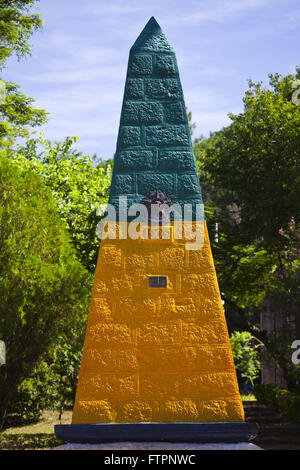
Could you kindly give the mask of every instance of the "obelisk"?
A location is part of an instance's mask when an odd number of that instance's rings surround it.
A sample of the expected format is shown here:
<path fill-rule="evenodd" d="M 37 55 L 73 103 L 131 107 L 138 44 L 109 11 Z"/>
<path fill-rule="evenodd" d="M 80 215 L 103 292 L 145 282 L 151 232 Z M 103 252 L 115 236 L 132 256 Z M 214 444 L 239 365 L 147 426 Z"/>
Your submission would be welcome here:
<path fill-rule="evenodd" d="M 127 208 L 134 203 L 142 203 L 151 208 L 151 204 L 176 204 L 183 208 L 187 203 L 193 207 L 190 219 L 202 224 L 204 240 L 199 249 L 187 249 L 187 238 L 174 238 L 174 233 L 167 239 L 106 238 L 101 241 L 74 408 L 72 425 L 55 427 L 57 436 L 70 442 L 102 442 L 114 440 L 175 440 L 186 439 L 202 441 L 206 439 L 226 441 L 247 440 L 255 428 L 245 421 L 219 288 L 203 211 L 197 217 L 195 206 L 203 207 L 199 182 L 180 78 L 175 54 L 156 20 L 152 17 L 132 47 L 130 52 L 109 201 L 116 210 L 118 230 L 122 224 L 126 226 L 131 222 L 121 222 L 120 199 L 126 200 Z"/>

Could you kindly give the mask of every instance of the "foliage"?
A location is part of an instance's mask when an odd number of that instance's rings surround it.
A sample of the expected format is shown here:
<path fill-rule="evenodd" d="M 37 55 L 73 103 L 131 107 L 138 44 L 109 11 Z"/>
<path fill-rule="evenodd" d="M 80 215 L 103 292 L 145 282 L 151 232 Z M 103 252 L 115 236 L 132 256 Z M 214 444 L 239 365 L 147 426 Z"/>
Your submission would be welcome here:
<path fill-rule="evenodd" d="M 291 360 L 291 345 L 294 339 L 300 337 L 300 313 L 299 309 L 300 301 L 300 289 L 299 285 L 300 277 L 300 226 L 296 224 L 293 217 L 287 227 L 278 229 L 283 241 L 283 247 L 279 254 L 280 264 L 272 267 L 269 273 L 269 277 L 268 281 L 264 286 L 266 293 L 266 302 L 269 308 L 273 313 L 276 326 L 273 332 L 268 334 L 268 342 L 267 349 L 265 353 L 266 358 L 272 358 L 282 370 L 289 389 L 300 392 L 300 367 L 295 366 Z"/>
<path fill-rule="evenodd" d="M 25 57 L 31 53 L 31 45 L 29 40 L 33 32 L 41 28 L 42 24 L 42 20 L 38 14 L 34 14 L 30 12 L 30 9 L 35 6 L 37 0 L 0 0 L 0 70 L 3 66 L 8 57 L 15 53 L 19 59 Z"/>
<path fill-rule="evenodd" d="M 42 21 L 39 15 L 29 12 L 36 4 L 36 0 L 0 0 L 0 70 L 3 68 L 6 61 L 9 56 L 16 54 L 18 59 L 26 57 L 31 54 L 31 45 L 29 40 L 34 31 L 41 28 Z M 24 95 L 20 90 L 18 85 L 12 82 L 6 82 L 1 79 L 1 88 L 5 88 L 2 98 L 5 97 L 4 102 L 0 101 L 0 148 L 13 145 L 14 139 L 18 137 L 29 136 L 29 127 L 34 127 L 45 123 L 47 119 L 47 113 L 43 110 L 36 109 L 32 105 L 33 99 Z"/>
<path fill-rule="evenodd" d="M 231 124 L 220 131 L 214 133 L 207 139 L 196 139 L 194 147 L 203 194 L 209 231 L 213 234 L 218 223 L 218 237 L 211 237 L 213 251 L 220 287 L 228 315 L 229 329 L 247 330 L 262 341 L 267 344 L 266 332 L 259 331 L 259 317 L 266 295 L 265 286 L 269 280 L 269 271 L 280 269 L 280 258 L 284 244 L 277 229 L 287 225 L 293 215 L 296 219 L 299 215 L 300 185 L 300 163 L 299 144 L 300 106 L 295 105 L 291 99 L 294 89 L 294 84 L 300 75 L 300 69 L 296 68 L 296 74 L 282 77 L 277 74 L 270 76 L 270 88 L 263 87 L 261 83 L 250 82 L 244 98 L 244 111 L 237 115 L 230 114 Z"/>
<path fill-rule="evenodd" d="M 285 389 L 279 388 L 276 384 L 272 383 L 266 384 L 258 384 L 254 386 L 254 392 L 257 399 L 258 403 L 274 406 L 277 410 L 281 412 L 292 422 L 296 422 L 300 423 L 300 395 L 292 393 Z"/>
<path fill-rule="evenodd" d="M 98 160 L 97 165 L 98 168 L 102 168 L 106 174 L 108 171 L 111 175 L 113 169 L 114 163 L 114 159 L 111 158 L 106 160 L 100 159 Z M 94 155 L 96 161 L 97 159 L 96 154 L 95 156 Z"/>
<path fill-rule="evenodd" d="M 56 375 L 57 404 L 59 408 L 59 418 L 60 420 L 66 403 L 74 404 L 77 383 L 80 366 L 84 336 L 84 329 L 82 329 L 82 334 L 77 335 L 75 344 L 67 337 L 59 337 L 57 342 L 53 348 L 53 356 L 54 360 L 51 364 Z M 86 325 L 86 322 L 82 317 L 81 324 Z"/>
<path fill-rule="evenodd" d="M 81 352 L 83 344 L 83 334 L 76 336 L 76 347 L 72 341 L 74 338 L 59 335 L 55 342 L 44 355 L 44 359 L 37 364 L 29 376 L 24 379 L 18 387 L 17 392 L 9 406 L 8 413 L 15 413 L 22 417 L 24 422 L 37 421 L 41 416 L 43 410 L 59 409 L 59 420 L 60 420 L 66 403 L 73 404 L 75 396 L 81 358 Z M 81 323 L 83 327 L 86 325 L 86 316 L 82 315 Z"/>
<path fill-rule="evenodd" d="M 4 103 L 0 104 L 0 148 L 8 147 L 13 145 L 16 138 L 19 137 L 25 137 L 29 135 L 29 128 L 41 125 L 47 121 L 47 113 L 43 110 L 37 109 L 32 106 L 34 100 L 20 92 L 20 86 L 11 82 L 4 82 L 6 87 L 6 98 Z"/>
<path fill-rule="evenodd" d="M 250 82 L 244 98 L 244 112 L 237 115 L 229 114 L 233 124 L 213 134 L 204 148 L 205 158 L 201 163 L 215 188 L 220 188 L 222 195 L 235 210 L 235 214 L 240 230 L 251 244 L 259 239 L 262 246 L 269 250 L 280 242 L 277 228 L 287 224 L 291 217 L 299 215 L 300 184 L 300 137 L 299 133 L 300 121 L 300 108 L 290 100 L 294 91 L 293 84 L 300 76 L 300 67 L 295 74 L 282 77 L 277 74 L 269 76 L 271 89 L 263 88 L 261 83 Z M 201 156 L 197 151 L 197 143 L 194 151 Z"/>
<path fill-rule="evenodd" d="M 90 277 L 76 259 L 64 224 L 57 212 L 57 205 L 52 196 L 50 190 L 45 187 L 42 178 L 27 168 L 21 168 L 1 156 L 0 161 L 0 275 L 0 336 L 6 345 L 6 365 L 0 365 L 0 423 L 3 425 L 8 405 L 13 398 L 21 381 L 29 376 L 38 360 L 54 341 L 58 333 L 71 322 L 73 316 L 78 317 L 87 310 L 87 301 L 90 288 Z"/>
<path fill-rule="evenodd" d="M 57 382 L 57 375 L 53 369 L 53 367 L 49 367 L 45 361 L 41 361 L 33 370 L 29 377 L 25 378 L 18 387 L 15 395 L 9 406 L 8 412 L 20 415 L 25 422 L 36 422 L 40 417 L 43 410 L 53 408 L 58 399 Z"/>
<path fill-rule="evenodd" d="M 255 379 L 259 376 L 261 366 L 259 358 L 259 353 L 257 349 L 261 344 L 257 344 L 257 340 L 247 331 L 240 332 L 235 330 L 230 337 L 230 342 L 234 360 L 237 371 L 242 379 L 244 379 L 246 383 L 251 383 L 252 387 Z"/>
<path fill-rule="evenodd" d="M 110 165 L 105 169 L 100 166 L 97 167 L 90 157 L 83 155 L 72 147 L 77 138 L 68 137 L 62 142 L 57 142 L 53 144 L 48 140 L 41 137 L 28 140 L 24 146 L 18 146 L 15 151 L 7 149 L 6 155 L 18 164 L 19 168 L 30 168 L 43 177 L 45 183 L 51 190 L 57 202 L 60 216 L 67 224 L 78 258 L 90 272 L 94 272 L 96 264 L 99 245 L 99 241 L 96 235 L 96 226 L 100 219 L 96 211 L 98 206 L 107 201 L 111 175 Z"/>

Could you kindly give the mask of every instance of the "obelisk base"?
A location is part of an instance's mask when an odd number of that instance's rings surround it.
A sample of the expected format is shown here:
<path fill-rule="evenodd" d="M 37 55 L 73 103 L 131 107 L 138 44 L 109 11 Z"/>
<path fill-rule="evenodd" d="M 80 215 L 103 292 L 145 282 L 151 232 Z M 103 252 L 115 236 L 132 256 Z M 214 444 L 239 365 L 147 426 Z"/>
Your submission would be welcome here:
<path fill-rule="evenodd" d="M 256 423 L 240 422 L 218 422 L 214 423 L 176 422 L 172 423 L 105 423 L 83 424 L 75 424 L 55 425 L 55 434 L 57 438 L 68 443 L 95 444 L 125 442 L 145 442 L 186 443 L 245 443 L 254 439 L 258 432 L 258 427 Z"/>

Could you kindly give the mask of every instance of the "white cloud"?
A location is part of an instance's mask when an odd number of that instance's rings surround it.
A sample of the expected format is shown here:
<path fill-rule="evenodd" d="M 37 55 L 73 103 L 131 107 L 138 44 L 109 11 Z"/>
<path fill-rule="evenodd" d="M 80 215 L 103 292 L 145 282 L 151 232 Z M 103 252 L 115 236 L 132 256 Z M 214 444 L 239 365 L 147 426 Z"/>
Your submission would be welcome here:
<path fill-rule="evenodd" d="M 170 26 L 178 23 L 185 24 L 198 24 L 203 23 L 207 24 L 209 22 L 219 22 L 223 23 L 233 19 L 246 13 L 250 10 L 262 7 L 269 4 L 271 0 L 232 0 L 222 1 L 216 0 L 218 1 L 205 2 L 204 5 L 198 4 L 199 6 L 197 10 L 187 14 L 178 16 L 177 15 L 171 16 L 171 18 L 166 20 L 166 24 Z"/>

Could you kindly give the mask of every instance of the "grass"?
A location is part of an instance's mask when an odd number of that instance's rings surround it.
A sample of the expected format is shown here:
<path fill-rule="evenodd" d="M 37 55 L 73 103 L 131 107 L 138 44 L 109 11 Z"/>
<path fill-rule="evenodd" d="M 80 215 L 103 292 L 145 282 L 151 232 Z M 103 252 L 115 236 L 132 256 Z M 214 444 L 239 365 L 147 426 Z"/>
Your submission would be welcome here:
<path fill-rule="evenodd" d="M 242 393 L 241 398 L 243 402 L 253 401 L 256 401 L 256 397 L 252 394 L 243 395 Z"/>
<path fill-rule="evenodd" d="M 54 424 L 71 424 L 72 411 L 65 411 L 60 422 L 58 419 L 58 411 L 45 411 L 38 422 L 19 426 L 14 426 L 8 427 L 0 433 L 0 450 L 45 450 L 63 444 L 63 442 L 57 439 L 54 434 Z"/>

